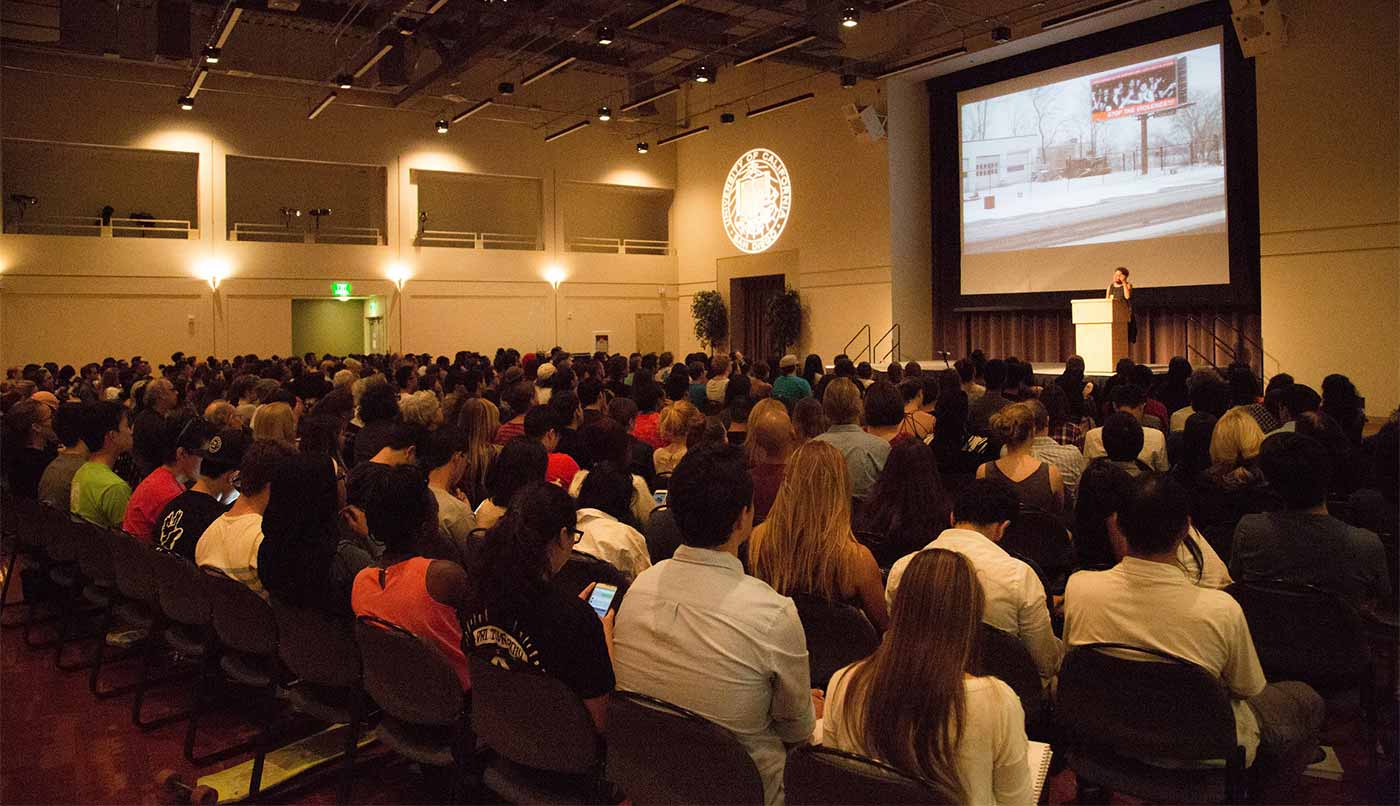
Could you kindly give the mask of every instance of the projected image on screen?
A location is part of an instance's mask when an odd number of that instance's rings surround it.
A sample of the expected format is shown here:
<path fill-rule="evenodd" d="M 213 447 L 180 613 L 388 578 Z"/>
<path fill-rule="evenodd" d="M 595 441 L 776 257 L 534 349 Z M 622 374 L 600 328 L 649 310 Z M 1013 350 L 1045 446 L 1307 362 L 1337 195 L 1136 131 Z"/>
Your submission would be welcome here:
<path fill-rule="evenodd" d="M 1132 264 L 1139 285 L 1190 285 L 1228 282 L 1227 217 L 1220 44 L 1174 50 L 1170 47 L 1142 48 L 1084 63 L 1082 70 L 1062 69 L 960 94 L 963 293 L 1072 290 L 1101 286 L 1114 264 Z M 1190 256 L 1193 265 L 1170 272 L 1160 248 L 1173 245 L 1185 250 L 1174 257 Z M 1006 260 L 1035 252 L 1034 272 L 1025 263 Z"/>

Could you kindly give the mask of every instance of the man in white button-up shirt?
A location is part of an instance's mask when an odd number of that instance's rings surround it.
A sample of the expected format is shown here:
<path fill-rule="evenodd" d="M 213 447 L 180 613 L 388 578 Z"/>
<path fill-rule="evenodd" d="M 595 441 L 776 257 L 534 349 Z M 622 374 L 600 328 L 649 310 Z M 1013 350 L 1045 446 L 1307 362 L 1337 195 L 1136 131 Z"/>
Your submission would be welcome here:
<path fill-rule="evenodd" d="M 1170 468 L 1167 456 L 1165 434 L 1157 428 L 1144 425 L 1144 443 L 1138 459 L 1155 472 L 1167 472 Z M 1146 393 L 1142 388 L 1128 383 L 1114 389 L 1112 405 L 1115 411 L 1130 413 L 1141 423 L 1145 415 Z M 1103 441 L 1103 427 L 1091 429 L 1085 436 L 1084 457 L 1089 461 L 1107 456 Z"/>
<path fill-rule="evenodd" d="M 1238 743 L 1245 748 L 1246 764 L 1258 766 L 1262 791 L 1258 802 L 1282 802 L 1295 794 L 1301 772 L 1313 760 L 1326 706 L 1312 688 L 1297 681 L 1266 683 L 1242 609 L 1228 593 L 1195 586 L 1178 563 L 1178 547 L 1189 530 L 1189 495 L 1176 481 L 1155 475 L 1139 481 L 1130 502 L 1118 513 L 1117 524 L 1127 538 L 1128 554 L 1117 566 L 1105 571 L 1075 573 L 1070 577 L 1065 596 L 1065 639 L 1070 646 L 1092 643 L 1118 643 L 1158 650 L 1192 662 L 1219 677 L 1231 695 Z M 1256 752 L 1262 764 L 1255 765 Z"/>
<path fill-rule="evenodd" d="M 782 804 L 786 746 L 808 741 L 815 723 L 804 632 L 793 602 L 754 577 L 746 576 L 736 553 L 752 532 L 752 484 L 740 451 L 724 445 L 688 452 L 673 474 L 669 489 L 670 506 L 685 542 L 672 557 L 639 574 L 617 616 L 613 646 L 617 688 L 655 697 L 693 711 L 732 731 L 750 753 L 761 776 L 767 804 Z"/>
<path fill-rule="evenodd" d="M 1058 671 L 1063 653 L 1062 643 L 1053 633 L 1044 586 L 1036 574 L 1025 562 L 1013 557 L 997 545 L 1020 505 L 1014 491 L 1006 482 L 980 478 L 964 487 L 954 504 L 953 527 L 944 531 L 925 548 L 942 548 L 962 554 L 971 561 L 985 596 L 984 622 L 1020 639 L 1027 649 L 1044 681 L 1053 678 Z M 897 561 L 891 569 L 887 582 L 886 599 L 892 610 L 900 578 L 914 555 L 910 554 Z"/>

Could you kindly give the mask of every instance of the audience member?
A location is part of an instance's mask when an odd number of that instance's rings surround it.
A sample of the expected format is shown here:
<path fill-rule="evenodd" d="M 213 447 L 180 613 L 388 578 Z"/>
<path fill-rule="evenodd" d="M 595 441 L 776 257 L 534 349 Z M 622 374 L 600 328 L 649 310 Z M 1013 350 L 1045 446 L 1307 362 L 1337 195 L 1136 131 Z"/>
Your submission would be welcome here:
<path fill-rule="evenodd" d="M 959 359 L 954 364 L 954 369 L 958 375 L 961 387 L 969 401 L 978 399 L 986 392 L 986 388 L 975 381 L 975 367 L 969 359 Z"/>
<path fill-rule="evenodd" d="M 1065 595 L 1065 639 L 1067 644 L 1115 643 L 1151 649 L 1190 661 L 1221 679 L 1232 698 L 1238 741 L 1245 749 L 1245 764 L 1255 767 L 1262 788 L 1257 797 L 1263 802 L 1282 802 L 1296 793 L 1299 773 L 1316 758 L 1318 732 L 1324 717 L 1323 701 L 1310 687 L 1298 682 L 1266 682 L 1242 610 L 1230 595 L 1193 586 L 1178 566 L 1178 545 L 1188 534 L 1190 502 L 1186 490 L 1168 477 L 1150 476 L 1138 481 L 1132 497 L 1116 519 L 1127 543 L 1128 555 L 1110 570 L 1080 572 L 1071 576 Z"/>
<path fill-rule="evenodd" d="M 444 422 L 444 415 L 440 400 L 434 392 L 425 390 L 415 392 L 400 401 L 400 416 L 403 422 L 416 426 L 426 431 L 434 430 Z"/>
<path fill-rule="evenodd" d="M 903 399 L 898 387 L 886 381 L 876 381 L 866 390 L 862 403 L 862 416 L 866 433 L 889 443 L 898 437 L 905 419 Z M 850 379 L 846 379 L 858 397 L 862 391 Z M 839 376 L 834 380 L 843 380 Z"/>
<path fill-rule="evenodd" d="M 271 402 L 259 406 L 253 418 L 252 432 L 255 439 L 279 441 L 293 450 L 297 448 L 297 419 L 291 406 L 284 402 Z"/>
<path fill-rule="evenodd" d="M 45 404 L 30 397 L 15 404 L 4 414 L 4 440 L 0 447 L 8 485 L 16 494 L 29 499 L 38 499 L 40 482 L 46 468 L 57 456 L 55 429 L 53 425 L 54 410 Z"/>
<path fill-rule="evenodd" d="M 1184 356 L 1175 356 L 1170 359 L 1166 376 L 1152 389 L 1151 396 L 1163 404 L 1169 415 L 1189 405 L 1190 399 L 1188 380 L 1194 372 L 1190 363 Z"/>
<path fill-rule="evenodd" d="M 645 530 L 655 504 L 646 478 L 636 473 L 635 462 L 631 461 L 630 449 L 632 445 L 630 436 L 622 423 L 610 416 L 586 427 L 582 432 L 583 444 L 592 464 L 608 461 L 619 467 L 630 467 L 633 487 L 636 492 L 632 502 L 633 525 Z M 577 498 L 589 471 L 580 469 L 568 489 L 570 495 Z M 633 406 L 630 400 L 624 399 L 628 406 Z"/>
<path fill-rule="evenodd" d="M 497 407 L 487 399 L 473 398 L 464 402 L 458 417 L 458 426 L 467 435 L 466 465 L 460 485 L 468 500 L 480 503 L 487 497 L 486 480 L 490 468 L 501 448 L 493 441 L 500 422 Z"/>
<path fill-rule="evenodd" d="M 467 466 L 467 436 L 453 425 L 443 425 L 428 435 L 417 458 L 421 468 L 427 472 L 428 488 L 436 500 L 438 523 L 442 536 L 457 546 L 464 546 L 470 532 L 477 527 L 477 521 L 470 502 L 460 490 L 459 485 Z"/>
<path fill-rule="evenodd" d="M 976 572 L 985 596 L 984 622 L 1020 639 L 1027 649 L 1043 681 L 1049 681 L 1057 673 L 1064 649 L 1053 631 L 1043 583 L 1027 563 L 1011 556 L 997 545 L 1020 507 L 1015 491 L 1005 482 L 979 478 L 961 490 L 953 506 L 952 528 L 946 529 L 927 545 L 926 549 L 947 549 L 966 556 Z M 898 560 L 891 569 L 886 586 L 886 600 L 895 603 L 901 578 L 917 553 Z"/>
<path fill-rule="evenodd" d="M 893 446 L 884 469 L 872 490 L 869 498 L 856 517 L 856 525 L 859 530 L 879 534 L 883 548 L 896 558 L 915 551 L 936 537 L 949 522 L 950 509 L 931 447 L 917 440 L 903 440 Z"/>
<path fill-rule="evenodd" d="M 1135 478 L 1152 473 L 1153 469 L 1140 459 L 1145 440 L 1144 429 L 1139 421 L 1128 412 L 1115 412 L 1106 419 L 1102 429 L 1101 440 L 1106 459 L 1120 467 L 1131 477 Z"/>
<path fill-rule="evenodd" d="M 285 445 L 274 441 L 247 441 L 241 430 L 226 429 L 215 437 L 221 442 L 216 451 L 212 439 L 204 465 L 236 469 L 238 496 L 230 509 L 219 505 L 220 514 L 205 526 L 195 523 L 185 535 L 172 540 L 174 552 L 183 554 L 200 566 L 215 567 L 262 596 L 267 596 L 258 573 L 259 552 L 264 538 L 263 515 L 270 499 L 272 478 L 281 464 L 289 460 L 294 455 Z M 206 500 L 192 511 L 196 518 L 215 510 Z M 217 485 L 208 484 L 210 494 L 218 504 Z M 222 482 L 233 474 L 227 472 L 219 474 L 218 481 Z M 167 536 L 163 528 L 162 543 Z"/>
<path fill-rule="evenodd" d="M 779 375 L 773 382 L 773 389 L 772 396 L 790 407 L 794 406 L 801 400 L 812 396 L 812 388 L 807 380 L 796 374 L 798 359 L 794 354 L 783 355 L 779 362 Z"/>
<path fill-rule="evenodd" d="M 687 439 L 692 430 L 703 425 L 703 416 L 688 400 L 682 399 L 669 404 L 660 414 L 658 420 L 658 435 L 666 444 L 656 448 L 653 454 L 653 466 L 657 474 L 672 472 L 686 453 L 687 447 Z"/>
<path fill-rule="evenodd" d="M 72 497 L 72 480 L 77 471 L 88 458 L 89 452 L 82 439 L 83 421 L 85 409 L 83 403 L 69 402 L 61 405 L 53 416 L 53 428 L 59 443 L 57 454 L 44 468 L 37 485 L 38 498 L 42 502 L 65 512 L 70 509 Z"/>
<path fill-rule="evenodd" d="M 555 428 L 558 439 L 556 451 L 571 458 L 575 463 L 579 463 L 583 454 L 578 430 L 582 422 L 582 411 L 576 392 L 571 389 L 558 388 L 551 394 L 549 409 L 554 418 Z"/>
<path fill-rule="evenodd" d="M 890 449 L 889 442 L 864 431 L 859 424 L 862 411 L 862 402 L 859 389 L 849 379 L 838 379 L 830 384 L 822 401 L 823 411 L 831 424 L 825 432 L 813 438 L 836 447 L 846 459 L 850 484 L 849 496 L 862 500 L 866 498 L 883 468 Z M 898 424 L 900 412 L 896 410 L 894 426 Z"/>
<path fill-rule="evenodd" d="M 121 526 L 132 491 L 130 486 L 111 469 L 117 460 L 132 449 L 132 433 L 126 410 L 118 403 L 109 401 L 87 405 L 83 418 L 82 439 L 89 451 L 88 459 L 74 474 L 71 487 L 71 512 L 103 528 L 116 528 Z"/>
<path fill-rule="evenodd" d="M 489 495 L 478 504 L 474 514 L 478 528 L 491 528 L 503 517 L 516 493 L 533 482 L 545 482 L 548 466 L 548 452 L 541 443 L 525 439 L 515 439 L 508 442 L 490 466 L 485 485 Z"/>
<path fill-rule="evenodd" d="M 637 413 L 629 431 L 630 434 L 654 449 L 665 446 L 667 442 L 659 435 L 659 424 L 660 408 L 664 400 L 664 393 L 660 385 L 652 381 L 639 384 L 633 383 L 631 396 L 637 407 Z"/>
<path fill-rule="evenodd" d="M 136 480 L 144 479 L 164 462 L 165 418 L 178 406 L 179 398 L 174 386 L 168 379 L 160 378 L 144 384 L 137 395 L 137 387 L 133 385 L 133 394 L 139 397 L 142 406 L 137 408 L 132 425 L 132 445 L 131 452 L 134 463 Z"/>
<path fill-rule="evenodd" d="M 575 550 L 608 562 L 633 579 L 651 565 L 645 537 L 633 527 L 632 505 L 637 492 L 626 469 L 609 461 L 596 462 L 580 488 L 577 501 L 578 513 L 577 526 L 583 534 Z"/>
<path fill-rule="evenodd" d="M 990 417 L 1013 402 L 1003 396 L 1003 387 L 1007 380 L 1007 364 L 1000 359 L 988 360 L 985 370 L 985 392 L 974 401 L 969 400 L 969 421 L 968 426 L 971 433 L 984 436 L 990 434 Z"/>
<path fill-rule="evenodd" d="M 768 516 L 783 481 L 788 460 L 795 446 L 793 423 L 781 402 L 771 398 L 760 401 L 749 414 L 750 435 L 745 447 L 753 484 L 754 525 L 761 524 Z"/>
<path fill-rule="evenodd" d="M 745 574 L 737 555 L 752 530 L 752 484 L 741 453 L 730 446 L 715 446 L 689 452 L 676 469 L 670 486 L 670 509 L 685 540 L 672 557 L 643 572 L 632 585 L 617 619 L 614 659 L 618 687 L 664 700 L 695 712 L 732 732 L 750 753 L 762 779 L 767 805 L 782 804 L 785 745 L 809 741 L 815 724 L 805 633 L 792 600 L 773 591 L 766 583 Z"/>
<path fill-rule="evenodd" d="M 503 446 L 516 437 L 524 436 L 524 421 L 528 410 L 534 406 L 535 392 L 533 384 L 521 381 L 502 388 L 501 397 L 509 417 L 501 423 L 495 434 L 494 441 L 498 446 Z"/>
<path fill-rule="evenodd" d="M 1157 427 L 1143 427 L 1144 443 L 1138 458 L 1154 472 L 1166 472 L 1170 467 L 1167 456 L 1165 434 Z M 1131 383 L 1116 385 L 1111 394 L 1111 406 L 1114 411 L 1129 413 L 1142 424 L 1146 402 L 1145 394 L 1141 387 Z M 1106 456 L 1103 444 L 1103 427 L 1091 429 L 1085 436 L 1084 456 L 1089 461 Z"/>
<path fill-rule="evenodd" d="M 1004 482 L 1014 490 L 1022 506 L 1052 513 L 1061 512 L 1065 507 L 1065 495 L 1063 479 L 1055 466 L 1036 457 L 1033 452 L 1036 429 L 1036 413 L 1027 403 L 1016 403 L 1005 407 L 993 414 L 989 424 L 996 440 L 1004 446 L 1005 452 L 1000 458 L 985 463 L 976 470 L 976 479 L 991 479 Z"/>
<path fill-rule="evenodd" d="M 630 397 L 620 397 L 610 402 L 608 406 L 608 417 L 622 426 L 626 445 L 625 462 L 634 474 L 647 482 L 655 476 L 653 457 L 654 448 L 648 443 L 632 434 L 638 412 L 636 402 Z M 589 463 L 596 461 L 603 457 L 589 456 Z"/>
<path fill-rule="evenodd" d="M 1346 375 L 1332 374 L 1323 379 L 1321 387 L 1321 411 L 1331 416 L 1337 421 L 1348 438 L 1355 444 L 1360 444 L 1366 421 L 1364 402 L 1353 383 Z"/>
<path fill-rule="evenodd" d="M 872 656 L 835 672 L 830 682 L 823 721 L 823 745 L 877 758 L 956 794 L 958 803 L 1032 804 L 1033 777 L 1028 765 L 1024 710 L 1015 692 L 995 676 L 974 676 L 984 616 L 984 595 L 974 568 L 966 557 L 951 551 L 932 549 L 915 554 L 906 571 L 901 593 L 894 602 L 892 627 Z"/>
<path fill-rule="evenodd" d="M 354 434 L 351 460 L 349 464 L 353 467 L 363 462 L 367 462 L 387 444 L 389 435 L 399 417 L 399 398 L 393 387 L 381 376 L 375 376 L 366 380 L 360 395 L 357 409 L 362 425 Z"/>
<path fill-rule="evenodd" d="M 195 559 L 197 543 L 208 527 L 229 510 L 229 503 L 237 498 L 235 485 L 241 475 L 240 467 L 249 442 L 243 429 L 225 429 L 194 441 L 201 444 L 191 450 L 199 457 L 193 486 L 173 497 L 160 511 L 154 522 L 154 545 L 157 550 L 175 553 L 191 561 Z"/>
<path fill-rule="evenodd" d="M 904 414 L 897 433 L 902 438 L 909 438 L 919 441 L 929 440 L 934 432 L 936 419 L 931 412 L 936 401 L 935 397 L 928 397 L 925 390 L 926 384 L 920 379 L 907 379 L 899 385 L 899 390 L 904 402 Z"/>
<path fill-rule="evenodd" d="M 556 452 L 559 440 L 555 415 L 548 406 L 536 406 L 527 412 L 524 422 L 524 438 L 538 443 L 545 448 L 548 455 L 548 462 L 546 472 L 546 480 L 566 488 L 570 485 L 575 474 L 579 472 L 579 465 L 567 454 Z"/>
<path fill-rule="evenodd" d="M 801 399 L 791 406 L 791 417 L 793 424 L 795 437 L 798 442 L 804 442 L 826 432 L 830 425 L 820 401 L 811 397 Z"/>

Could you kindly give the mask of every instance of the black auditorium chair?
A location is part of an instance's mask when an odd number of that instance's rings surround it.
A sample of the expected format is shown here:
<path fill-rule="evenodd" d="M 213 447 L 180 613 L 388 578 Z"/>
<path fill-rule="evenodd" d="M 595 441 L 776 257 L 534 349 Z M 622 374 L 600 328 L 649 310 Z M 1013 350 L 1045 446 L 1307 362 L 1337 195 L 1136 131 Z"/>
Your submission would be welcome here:
<path fill-rule="evenodd" d="M 821 746 L 811 745 L 797 748 L 788 755 L 784 772 L 785 802 L 791 806 L 843 806 L 850 804 L 954 804 L 958 802 L 957 796 L 934 782 L 909 775 L 885 763 L 857 754 Z"/>
<path fill-rule="evenodd" d="M 1051 726 L 1049 722 L 1049 704 L 1039 673 L 1029 652 L 1019 638 L 984 623 L 982 627 L 980 659 L 974 670 L 974 674 L 994 676 L 1002 680 L 1016 693 L 1022 704 L 1028 733 L 1033 739 L 1048 740 Z"/>
<path fill-rule="evenodd" d="M 1230 694 L 1219 679 L 1198 665 L 1153 649 L 1122 644 L 1097 643 L 1074 646 L 1067 655 L 1059 673 L 1055 714 L 1060 744 L 1082 787 L 1089 785 L 1159 803 L 1243 802 L 1245 798 L 1244 748 L 1238 744 Z M 1156 758 L 1179 763 L 1179 769 L 1149 764 L 1140 758 Z M 1216 762 L 1214 767 L 1200 767 L 1200 762 Z"/>
<path fill-rule="evenodd" d="M 804 630 L 809 654 L 809 663 L 812 686 L 824 690 L 832 675 L 842 667 L 869 656 L 879 646 L 879 638 L 873 626 L 860 609 L 848 604 L 831 601 L 811 594 L 797 594 L 792 597 Z"/>
<path fill-rule="evenodd" d="M 636 693 L 619 690 L 610 695 L 606 733 L 608 753 L 607 778 L 620 786 L 633 805 L 689 804 L 721 806 L 731 804 L 763 804 L 764 796 L 763 782 L 747 750 L 730 731 L 689 710 L 664 701 Z"/>

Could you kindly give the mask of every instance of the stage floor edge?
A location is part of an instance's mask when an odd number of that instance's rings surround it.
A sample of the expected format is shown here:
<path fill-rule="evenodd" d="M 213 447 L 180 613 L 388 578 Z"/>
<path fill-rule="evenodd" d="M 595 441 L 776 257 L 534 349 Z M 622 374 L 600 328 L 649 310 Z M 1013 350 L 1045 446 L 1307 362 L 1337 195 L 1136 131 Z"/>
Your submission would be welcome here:
<path fill-rule="evenodd" d="M 1064 362 L 1048 362 L 1040 363 L 1032 362 L 1033 373 L 1040 378 L 1058 377 L 1064 370 Z M 944 359 L 915 359 L 923 371 L 938 371 L 951 366 L 951 362 L 945 365 Z M 1147 364 L 1155 375 L 1163 375 L 1167 370 L 1167 364 Z M 1111 373 L 1100 374 L 1086 373 L 1086 377 L 1090 380 L 1110 377 Z M 832 371 L 833 367 L 828 367 L 828 371 Z"/>

